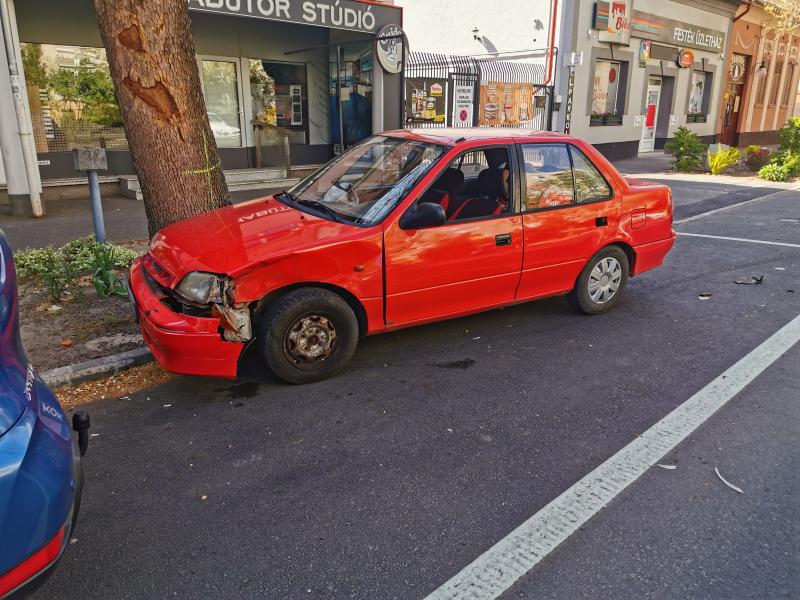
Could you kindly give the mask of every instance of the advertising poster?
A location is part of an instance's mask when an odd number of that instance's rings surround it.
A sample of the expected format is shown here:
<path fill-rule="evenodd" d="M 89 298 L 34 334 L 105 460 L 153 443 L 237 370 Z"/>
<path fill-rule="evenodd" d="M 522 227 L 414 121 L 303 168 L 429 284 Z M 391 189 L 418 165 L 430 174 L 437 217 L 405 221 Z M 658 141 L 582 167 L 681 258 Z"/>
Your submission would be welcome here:
<path fill-rule="evenodd" d="M 474 87 L 470 84 L 454 84 L 453 125 L 459 127 L 471 127 L 473 123 L 474 109 Z"/>
<path fill-rule="evenodd" d="M 533 84 L 524 83 L 485 82 L 480 85 L 480 125 L 488 127 L 505 126 L 521 126 L 530 123 L 533 119 Z"/>
<path fill-rule="evenodd" d="M 444 124 L 446 115 L 447 83 L 446 79 L 430 78 L 406 78 L 406 107 L 407 119 L 408 123 L 433 123 Z"/>

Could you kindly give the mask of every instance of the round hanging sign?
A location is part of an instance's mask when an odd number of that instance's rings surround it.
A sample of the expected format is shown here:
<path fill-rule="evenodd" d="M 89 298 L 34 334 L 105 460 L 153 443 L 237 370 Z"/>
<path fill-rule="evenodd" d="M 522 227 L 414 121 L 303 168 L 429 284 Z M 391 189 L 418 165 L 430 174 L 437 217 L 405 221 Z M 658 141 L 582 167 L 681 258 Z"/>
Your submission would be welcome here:
<path fill-rule="evenodd" d="M 676 60 L 676 64 L 682 68 L 687 68 L 691 67 L 694 62 L 694 54 L 690 50 L 684 49 L 679 52 Z"/>
<path fill-rule="evenodd" d="M 377 53 L 378 61 L 386 72 L 395 74 L 400 72 L 402 67 L 403 43 L 405 37 L 401 27 L 394 24 L 390 24 L 381 28 L 376 36 L 377 44 Z"/>
<path fill-rule="evenodd" d="M 730 80 L 735 83 L 741 82 L 743 78 L 745 70 L 745 60 L 743 56 L 739 55 L 734 55 L 730 68 Z"/>

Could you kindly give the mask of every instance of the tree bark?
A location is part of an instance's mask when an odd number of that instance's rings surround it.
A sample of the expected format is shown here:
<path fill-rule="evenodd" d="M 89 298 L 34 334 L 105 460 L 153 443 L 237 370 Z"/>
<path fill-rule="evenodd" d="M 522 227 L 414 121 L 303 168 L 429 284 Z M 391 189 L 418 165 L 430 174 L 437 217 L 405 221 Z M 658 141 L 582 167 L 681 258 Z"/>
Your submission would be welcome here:
<path fill-rule="evenodd" d="M 121 110 L 134 165 L 139 178 L 151 237 L 161 228 L 177 221 L 231 204 L 203 97 L 195 55 L 186 0 L 94 0 L 98 21 Z"/>

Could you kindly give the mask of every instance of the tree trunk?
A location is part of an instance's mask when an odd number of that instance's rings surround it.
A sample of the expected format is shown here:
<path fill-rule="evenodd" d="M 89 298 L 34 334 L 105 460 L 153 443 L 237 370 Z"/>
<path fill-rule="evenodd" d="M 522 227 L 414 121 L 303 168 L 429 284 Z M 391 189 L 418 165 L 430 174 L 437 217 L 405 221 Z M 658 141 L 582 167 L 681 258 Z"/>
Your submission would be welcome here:
<path fill-rule="evenodd" d="M 205 106 L 195 55 L 186 0 L 94 0 L 99 25 L 122 114 L 134 165 L 139 177 L 151 237 L 161 228 L 177 221 L 230 204 L 227 188 Z"/>

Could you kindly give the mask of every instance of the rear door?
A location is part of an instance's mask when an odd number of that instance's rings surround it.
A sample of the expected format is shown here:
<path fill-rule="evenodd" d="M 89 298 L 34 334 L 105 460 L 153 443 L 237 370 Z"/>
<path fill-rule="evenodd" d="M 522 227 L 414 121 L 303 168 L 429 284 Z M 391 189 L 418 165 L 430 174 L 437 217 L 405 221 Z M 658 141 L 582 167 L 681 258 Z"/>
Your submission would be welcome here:
<path fill-rule="evenodd" d="M 456 217 L 437 227 L 401 230 L 398 219 L 386 228 L 385 235 L 386 291 L 386 320 L 389 327 L 469 313 L 512 302 L 519 282 L 523 256 L 522 219 L 514 208 L 516 198 L 509 197 L 504 209 L 499 213 L 461 218 Z M 510 173 L 514 174 L 515 151 L 514 146 L 491 146 L 492 160 L 476 167 L 473 149 L 460 154 L 441 170 L 458 167 L 465 171 L 465 183 L 468 188 L 474 171 L 497 168 L 504 162 L 511 167 Z M 480 192 L 461 188 L 455 194 L 461 201 Z M 513 181 L 508 187 L 511 196 L 518 187 Z M 474 215 L 474 210 L 463 210 L 461 214 Z M 505 160 L 498 154 L 498 150 L 504 150 Z"/>
<path fill-rule="evenodd" d="M 522 213 L 525 246 L 523 267 L 517 299 L 525 299 L 571 291 L 581 270 L 589 258 L 614 236 L 619 224 L 621 206 L 620 197 L 613 187 L 583 152 L 573 145 L 565 143 L 520 144 L 524 193 Z"/>

